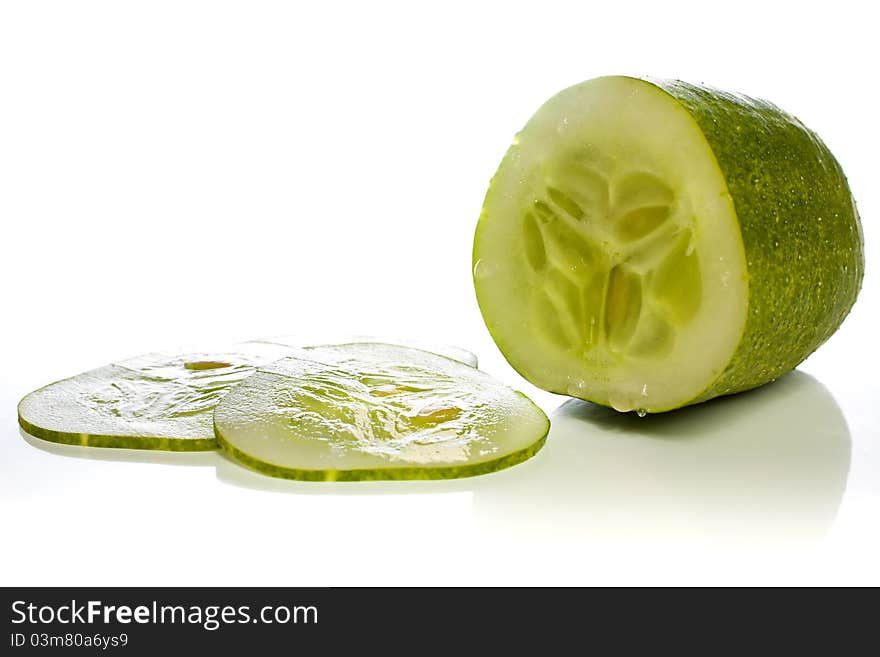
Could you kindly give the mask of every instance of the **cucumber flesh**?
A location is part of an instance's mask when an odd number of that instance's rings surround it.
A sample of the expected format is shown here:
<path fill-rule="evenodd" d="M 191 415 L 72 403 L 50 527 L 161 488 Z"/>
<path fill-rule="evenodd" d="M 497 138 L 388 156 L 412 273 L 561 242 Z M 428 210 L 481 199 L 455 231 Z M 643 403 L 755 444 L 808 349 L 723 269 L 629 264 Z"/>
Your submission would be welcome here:
<path fill-rule="evenodd" d="M 260 341 L 297 347 L 308 345 L 322 347 L 346 344 L 367 343 L 376 343 L 402 346 L 429 352 L 455 360 L 475 368 L 478 367 L 478 358 L 474 353 L 466 349 L 449 344 L 386 336 L 356 335 L 347 334 L 338 336 L 330 336 L 334 339 L 306 339 L 302 336 L 284 336 L 264 339 Z"/>
<path fill-rule="evenodd" d="M 620 411 L 669 409 L 697 396 L 723 371 L 735 349 L 746 318 L 747 296 L 746 265 L 734 207 L 713 154 L 696 124 L 668 94 L 645 82 L 626 78 L 602 78 L 560 93 L 541 108 L 516 139 L 490 187 L 474 241 L 474 279 L 481 310 L 492 335 L 511 363 L 528 379 L 545 389 L 602 403 Z"/>
<path fill-rule="evenodd" d="M 51 384 L 29 394 L 19 403 L 19 423 L 29 434 L 52 442 L 92 446 L 177 451 L 196 451 L 211 450 L 217 447 L 213 429 L 213 410 L 228 390 L 252 374 L 257 367 L 294 354 L 302 353 L 302 342 L 281 338 L 244 342 L 222 350 L 175 354 L 151 353 L 106 366 Z M 476 368 L 476 356 L 467 350 L 448 345 L 430 345 L 431 349 Z M 359 341 L 374 342 L 380 338 L 358 337 Z"/>
<path fill-rule="evenodd" d="M 254 342 L 239 344 L 225 350 L 182 354 L 148 354 L 86 372 L 51 384 L 29 394 L 20 401 L 18 412 L 20 426 L 30 434 L 52 442 L 89 446 L 181 451 L 211 450 L 216 448 L 212 419 L 214 407 L 228 390 L 252 374 L 256 367 L 270 363 L 294 352 L 293 348 L 281 345 Z"/>
<path fill-rule="evenodd" d="M 352 344 L 306 349 L 300 356 L 286 358 L 260 369 L 232 391 L 217 406 L 214 417 L 216 435 L 222 449 L 238 461 L 270 476 L 305 480 L 437 479 L 470 476 L 501 469 L 527 459 L 541 447 L 549 429 L 549 420 L 531 401 L 479 370 L 432 353 L 399 346 L 380 344 Z"/>

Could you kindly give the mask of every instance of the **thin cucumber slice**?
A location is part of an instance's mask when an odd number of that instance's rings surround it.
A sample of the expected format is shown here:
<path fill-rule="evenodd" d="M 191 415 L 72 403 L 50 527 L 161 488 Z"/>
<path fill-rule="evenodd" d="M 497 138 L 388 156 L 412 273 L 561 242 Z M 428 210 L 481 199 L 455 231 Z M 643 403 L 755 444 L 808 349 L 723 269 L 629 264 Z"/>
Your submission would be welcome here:
<path fill-rule="evenodd" d="M 477 299 L 490 334 L 513 367 L 536 386 L 626 411 L 659 412 L 756 387 L 792 369 L 835 331 L 854 304 L 864 272 L 863 236 L 856 208 L 842 170 L 824 144 L 798 120 L 766 102 L 683 83 L 606 76 L 564 90 L 541 107 L 515 139 L 491 183 L 474 238 L 473 273 Z"/>
<path fill-rule="evenodd" d="M 480 371 L 456 361 L 428 352 L 386 344 L 350 344 L 305 350 L 300 357 L 289 357 L 262 368 L 233 390 L 218 405 L 213 416 L 219 444 L 232 458 L 262 473 L 283 478 L 322 481 L 398 479 L 441 479 L 478 475 L 508 467 L 529 458 L 541 448 L 550 426 L 545 414 L 527 398 Z"/>
<path fill-rule="evenodd" d="M 19 404 L 19 424 L 31 435 L 53 442 L 87 446 L 179 451 L 199 451 L 216 449 L 217 445 L 213 429 L 213 409 L 228 390 L 252 374 L 257 367 L 294 354 L 301 353 L 301 341 L 279 339 L 250 341 L 217 351 L 180 354 L 151 353 L 90 371 L 49 385 L 27 395 Z M 476 368 L 476 356 L 467 350 L 447 345 L 432 345 L 435 350 Z M 361 337 L 361 341 L 375 341 L 380 339 Z"/>
<path fill-rule="evenodd" d="M 357 335 L 348 335 L 332 336 L 332 339 L 305 339 L 301 336 L 284 336 L 264 339 L 260 341 L 297 347 L 308 345 L 323 347 L 324 346 L 361 343 L 377 343 L 402 346 L 429 352 L 455 360 L 475 368 L 478 367 L 478 357 L 470 351 L 457 346 L 408 338 L 401 338 L 385 336 Z"/>
<path fill-rule="evenodd" d="M 18 406 L 19 423 L 27 433 L 52 442 L 87 446 L 179 451 L 200 451 L 216 449 L 212 420 L 214 407 L 228 390 L 252 374 L 256 367 L 270 363 L 298 351 L 288 346 L 263 343 L 244 343 L 222 351 L 181 354 L 148 354 L 86 372 L 48 385 L 25 396 Z"/>

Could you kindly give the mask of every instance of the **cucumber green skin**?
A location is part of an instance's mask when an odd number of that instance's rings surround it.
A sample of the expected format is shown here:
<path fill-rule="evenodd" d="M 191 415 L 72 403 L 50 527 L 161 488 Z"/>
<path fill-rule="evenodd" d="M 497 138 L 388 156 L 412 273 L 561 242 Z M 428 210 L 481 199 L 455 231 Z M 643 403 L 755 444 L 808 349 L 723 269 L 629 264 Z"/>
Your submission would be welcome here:
<path fill-rule="evenodd" d="M 435 480 L 463 478 L 492 473 L 518 464 L 527 460 L 536 454 L 543 446 L 549 432 L 550 424 L 548 419 L 543 435 L 533 443 L 525 448 L 509 454 L 499 459 L 461 466 L 380 468 L 337 470 L 321 470 L 289 468 L 266 462 L 248 455 L 227 442 L 215 425 L 215 432 L 220 449 L 235 461 L 265 475 L 285 479 L 307 481 L 368 481 L 391 480 Z"/>
<path fill-rule="evenodd" d="M 206 451 L 212 451 L 217 449 L 217 442 L 212 438 L 180 438 L 108 435 L 102 435 L 83 433 L 66 433 L 43 428 L 32 424 L 26 420 L 19 414 L 18 418 L 19 424 L 26 433 L 43 440 L 60 444 L 107 448 L 116 448 L 181 452 Z"/>
<path fill-rule="evenodd" d="M 741 339 L 728 367 L 693 403 L 753 388 L 773 380 L 796 367 L 836 331 L 855 303 L 864 275 L 864 245 L 861 224 L 847 180 L 838 162 L 819 137 L 795 118 L 768 102 L 678 81 L 649 80 L 677 100 L 695 120 L 709 144 L 727 184 L 740 226 L 747 266 L 749 298 L 747 319 Z"/>

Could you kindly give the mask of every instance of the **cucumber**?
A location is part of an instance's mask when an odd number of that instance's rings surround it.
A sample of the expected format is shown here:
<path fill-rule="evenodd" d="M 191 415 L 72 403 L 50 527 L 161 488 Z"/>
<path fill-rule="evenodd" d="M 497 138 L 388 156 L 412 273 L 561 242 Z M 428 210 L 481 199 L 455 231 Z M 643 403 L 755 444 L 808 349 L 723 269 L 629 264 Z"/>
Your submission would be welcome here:
<path fill-rule="evenodd" d="M 214 407 L 228 390 L 253 373 L 254 369 L 295 352 L 294 348 L 276 344 L 254 342 L 240 344 L 221 351 L 180 354 L 148 354 L 86 372 L 48 385 L 25 396 L 18 406 L 19 423 L 27 433 L 52 442 L 85 446 L 178 451 L 200 451 L 216 449 L 212 418 Z"/>
<path fill-rule="evenodd" d="M 265 339 L 260 341 L 297 347 L 307 344 L 320 347 L 345 344 L 362 343 L 376 343 L 397 345 L 434 353 L 461 362 L 474 368 L 478 367 L 478 358 L 474 353 L 463 348 L 448 344 L 386 336 L 356 335 L 348 334 L 344 335 L 336 335 L 329 339 L 325 336 L 321 339 L 316 339 L 314 335 L 311 339 L 306 339 L 302 336 L 283 336 Z M 307 349 L 312 347 L 303 347 Z"/>
<path fill-rule="evenodd" d="M 791 370 L 833 334 L 855 303 L 864 273 L 863 235 L 855 203 L 840 165 L 819 138 L 798 120 L 770 103 L 682 82 L 612 76 L 591 80 L 562 91 L 542 106 L 516 137 L 491 182 L 474 236 L 473 277 L 479 307 L 492 337 L 511 365 L 530 382 L 544 389 L 639 414 L 660 412 L 760 386 Z"/>
<path fill-rule="evenodd" d="M 275 338 L 241 343 L 219 351 L 178 354 L 151 353 L 99 368 L 51 384 L 29 394 L 20 402 L 18 412 L 20 426 L 29 434 L 52 442 L 86 446 L 176 451 L 200 451 L 217 449 L 213 426 L 213 410 L 228 390 L 252 374 L 257 367 L 309 349 L 293 339 Z M 477 357 L 467 350 L 449 345 L 429 345 L 432 350 L 476 368 Z M 379 337 L 357 337 L 358 342 L 377 342 Z"/>
<path fill-rule="evenodd" d="M 399 346 L 379 344 L 349 344 L 307 350 L 264 367 L 233 389 L 214 410 L 214 427 L 220 447 L 235 460 L 264 474 L 283 478 L 320 481 L 340 481 L 394 479 L 442 479 L 477 475 L 505 468 L 525 460 L 541 449 L 550 426 L 545 414 L 527 398 L 480 371 L 456 361 L 432 353 Z"/>

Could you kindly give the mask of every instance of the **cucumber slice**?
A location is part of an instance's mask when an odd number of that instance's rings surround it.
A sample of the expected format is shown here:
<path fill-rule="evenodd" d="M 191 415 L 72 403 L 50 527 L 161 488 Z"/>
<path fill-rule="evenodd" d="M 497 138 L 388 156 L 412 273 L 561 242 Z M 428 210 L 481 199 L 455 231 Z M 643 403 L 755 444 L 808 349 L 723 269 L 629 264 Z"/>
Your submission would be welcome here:
<path fill-rule="evenodd" d="M 256 367 L 272 362 L 297 351 L 289 346 L 256 342 L 242 344 L 217 352 L 170 355 L 153 353 L 106 366 L 48 385 L 25 396 L 18 406 L 19 423 L 27 433 L 52 442 L 87 446 L 179 451 L 200 451 L 216 449 L 212 420 L 214 407 L 228 390 L 252 374 Z"/>
<path fill-rule="evenodd" d="M 333 336 L 332 340 L 325 337 L 321 339 L 305 339 L 301 336 L 284 336 L 264 339 L 260 341 L 297 347 L 304 345 L 311 345 L 320 347 L 360 343 L 376 343 L 402 346 L 429 352 L 455 360 L 475 368 L 478 367 L 478 357 L 470 351 L 453 345 L 403 338 L 348 334 L 340 336 Z M 312 347 L 303 347 L 307 349 Z"/>
<path fill-rule="evenodd" d="M 49 385 L 27 395 L 19 404 L 19 423 L 26 432 L 39 438 L 58 443 L 104 447 L 178 451 L 196 451 L 211 450 L 217 447 L 213 426 L 213 409 L 228 390 L 252 374 L 255 368 L 294 354 L 303 353 L 298 341 L 281 339 L 245 342 L 220 351 L 179 354 L 151 353 L 90 371 Z M 435 350 L 476 368 L 476 356 L 467 350 L 447 345 L 432 345 Z M 360 341 L 376 342 L 379 338 L 359 337 Z"/>
<path fill-rule="evenodd" d="M 536 386 L 626 411 L 659 412 L 759 386 L 794 368 L 836 330 L 856 300 L 864 272 L 863 236 L 855 205 L 841 168 L 824 144 L 795 118 L 767 102 L 678 82 L 603 77 L 566 89 L 543 105 L 514 140 L 490 185 L 475 236 L 472 268 L 477 297 L 487 328 L 512 366 Z"/>
<path fill-rule="evenodd" d="M 355 341 L 304 347 L 303 351 L 308 352 L 314 350 L 319 350 L 329 347 L 338 347 L 355 346 L 371 344 L 393 347 L 398 346 L 423 351 L 455 361 L 472 368 L 477 369 L 478 363 L 476 355 L 464 349 L 448 345 L 440 345 L 428 343 L 408 342 L 386 342 L 377 338 L 373 340 L 359 340 Z"/>
<path fill-rule="evenodd" d="M 502 469 L 527 459 L 540 449 L 550 428 L 547 416 L 529 400 L 481 371 L 442 356 L 405 347 L 380 344 L 351 344 L 309 349 L 300 357 L 289 357 L 262 368 L 227 395 L 214 411 L 214 424 L 219 444 L 232 458 L 265 474 L 289 479 L 339 481 L 393 479 L 441 479 L 470 476 Z"/>

